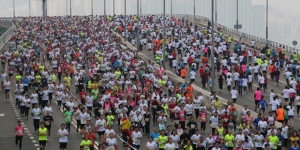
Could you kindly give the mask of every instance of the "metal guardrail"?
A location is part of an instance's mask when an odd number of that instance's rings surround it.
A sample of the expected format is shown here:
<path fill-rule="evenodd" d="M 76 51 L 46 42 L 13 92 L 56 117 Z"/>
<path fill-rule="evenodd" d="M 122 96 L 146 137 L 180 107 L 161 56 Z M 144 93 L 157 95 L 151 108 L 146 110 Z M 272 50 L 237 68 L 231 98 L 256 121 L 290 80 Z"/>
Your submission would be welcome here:
<path fill-rule="evenodd" d="M 268 46 L 276 48 L 280 46 L 285 47 L 286 51 L 292 53 L 296 52 L 299 56 L 300 54 L 300 50 L 283 44 L 262 38 L 248 34 L 244 33 L 228 27 L 224 26 L 220 24 L 216 23 L 215 26 L 221 27 L 223 31 L 226 31 L 232 34 L 234 34 L 247 39 L 251 41 L 253 40 L 256 42 L 264 44 L 268 44 Z M 196 15 L 195 16 L 190 14 L 172 14 L 172 16 L 174 16 L 178 18 L 187 18 L 191 19 L 193 18 L 204 21 L 208 23 L 211 19 L 207 18 L 202 16 Z M 166 14 L 166 16 L 171 16 L 171 14 Z M 152 14 L 155 15 L 163 15 L 161 14 Z M 146 14 L 144 15 L 148 15 L 150 14 Z"/>
<path fill-rule="evenodd" d="M 0 24 L 5 26 L 9 26 L 10 28 L 7 30 L 6 31 L 0 38 L 0 41 L 2 41 L 6 36 L 14 31 L 14 25 L 11 21 L 1 20 L 0 19 Z"/>
<path fill-rule="evenodd" d="M 0 20 L 0 24 L 3 26 L 8 27 L 8 28 L 0 37 L 0 44 L 4 44 L 5 44 L 10 40 L 11 36 L 15 29 L 15 25 L 13 24 L 14 23 L 8 20 Z M 1 45 L 0 46 L 0 50 L 2 49 Z"/>

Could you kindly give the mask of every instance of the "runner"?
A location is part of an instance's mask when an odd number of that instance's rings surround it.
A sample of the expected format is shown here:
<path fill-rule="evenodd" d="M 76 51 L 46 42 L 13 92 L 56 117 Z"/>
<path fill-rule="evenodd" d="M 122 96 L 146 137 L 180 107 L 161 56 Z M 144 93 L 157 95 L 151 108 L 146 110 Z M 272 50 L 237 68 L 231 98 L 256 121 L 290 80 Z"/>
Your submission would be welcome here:
<path fill-rule="evenodd" d="M 61 124 L 61 129 L 58 130 L 57 135 L 59 138 L 59 146 L 60 144 L 59 148 L 62 150 L 66 150 L 67 149 L 68 137 L 69 133 L 65 128 L 65 124 Z"/>
<path fill-rule="evenodd" d="M 45 124 L 46 129 L 47 128 L 49 138 L 48 136 L 47 140 L 49 143 L 50 141 L 51 127 L 52 122 L 54 122 L 53 117 L 51 116 L 49 111 L 46 111 L 46 115 L 43 117 L 43 121 Z M 65 125 L 64 126 L 65 128 Z"/>
<path fill-rule="evenodd" d="M 15 144 L 18 145 L 19 145 L 19 150 L 23 149 L 22 148 L 22 144 L 23 136 L 25 132 L 23 125 L 22 127 L 22 122 L 20 121 L 19 120 L 17 126 L 16 126 L 14 131 L 15 133 Z"/>
<path fill-rule="evenodd" d="M 47 138 L 49 134 L 48 133 L 47 127 L 46 129 L 45 126 L 44 122 L 40 122 L 40 128 L 39 128 L 37 133 L 38 135 L 39 142 L 40 148 L 41 150 L 45 150 L 45 148 L 47 144 Z"/>

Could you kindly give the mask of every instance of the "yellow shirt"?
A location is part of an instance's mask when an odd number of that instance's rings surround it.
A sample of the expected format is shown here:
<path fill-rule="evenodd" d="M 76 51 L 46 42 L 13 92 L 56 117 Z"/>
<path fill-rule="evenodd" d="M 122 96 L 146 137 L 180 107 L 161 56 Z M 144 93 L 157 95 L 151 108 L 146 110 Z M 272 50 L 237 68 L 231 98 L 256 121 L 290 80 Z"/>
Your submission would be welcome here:
<path fill-rule="evenodd" d="M 234 139 L 234 135 L 229 135 L 228 133 L 224 138 L 224 139 L 226 143 L 225 143 L 227 147 L 232 147 L 235 145 L 233 143 Z"/>
<path fill-rule="evenodd" d="M 274 135 L 275 136 L 269 136 L 269 141 L 273 144 L 273 148 L 276 149 L 277 149 L 277 144 L 279 144 L 279 138 L 278 137 Z"/>
<path fill-rule="evenodd" d="M 160 135 L 158 138 L 159 148 L 165 148 L 165 146 L 168 140 L 168 138 L 169 137 L 165 136 Z"/>
<path fill-rule="evenodd" d="M 89 148 L 92 143 L 90 140 L 83 140 L 82 142 L 81 140 L 80 146 L 83 146 L 84 148 L 84 150 L 90 150 L 90 148 Z"/>
<path fill-rule="evenodd" d="M 40 128 L 38 130 L 39 134 L 43 134 L 41 135 L 39 135 L 39 140 L 42 141 L 46 141 L 47 139 L 47 134 L 46 136 L 47 132 L 47 128 L 42 128 L 44 129 Z"/>
<path fill-rule="evenodd" d="M 64 81 L 66 86 L 70 86 L 71 82 L 71 77 L 70 76 L 66 76 L 65 78 L 64 76 Z"/>

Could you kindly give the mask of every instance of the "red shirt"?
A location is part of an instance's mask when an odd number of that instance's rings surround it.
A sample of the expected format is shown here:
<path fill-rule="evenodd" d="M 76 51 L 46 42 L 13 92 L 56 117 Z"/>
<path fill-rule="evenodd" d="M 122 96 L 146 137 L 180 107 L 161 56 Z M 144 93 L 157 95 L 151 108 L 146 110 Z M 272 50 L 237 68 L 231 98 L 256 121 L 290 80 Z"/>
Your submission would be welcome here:
<path fill-rule="evenodd" d="M 94 147 L 94 141 L 96 141 L 97 140 L 95 135 L 92 133 L 91 134 L 87 134 L 87 136 L 88 140 L 92 141 L 92 145 L 89 147 Z"/>
<path fill-rule="evenodd" d="M 171 111 L 170 112 L 170 114 L 175 114 L 175 111 L 172 111 L 176 106 L 176 103 L 170 103 L 169 106 L 168 106 Z"/>
<path fill-rule="evenodd" d="M 80 91 L 80 98 L 83 102 L 84 101 L 86 100 L 86 92 L 82 91 L 81 93 Z"/>
<path fill-rule="evenodd" d="M 228 125 L 229 116 L 224 114 L 224 115 L 221 116 L 222 121 L 223 123 L 223 127 L 227 127 Z"/>

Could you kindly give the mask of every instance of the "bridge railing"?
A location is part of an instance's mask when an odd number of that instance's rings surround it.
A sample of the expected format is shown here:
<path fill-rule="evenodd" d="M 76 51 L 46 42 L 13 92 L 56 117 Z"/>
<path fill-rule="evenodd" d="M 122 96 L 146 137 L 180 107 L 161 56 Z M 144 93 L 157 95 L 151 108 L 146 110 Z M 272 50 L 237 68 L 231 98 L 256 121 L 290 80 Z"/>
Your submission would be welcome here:
<path fill-rule="evenodd" d="M 15 29 L 15 25 L 13 24 L 14 23 L 8 20 L 0 20 L 0 25 L 5 27 L 8 28 L 0 37 L 0 50 L 8 43 L 11 38 L 13 33 Z"/>
<path fill-rule="evenodd" d="M 247 39 L 251 41 L 253 40 L 257 43 L 262 43 L 260 44 L 264 45 L 268 44 L 268 46 L 275 48 L 279 47 L 280 45 L 286 49 L 288 53 L 292 54 L 292 53 L 296 52 L 299 56 L 300 54 L 300 50 L 290 46 L 269 40 L 248 34 L 238 31 L 235 29 L 230 28 L 217 23 L 214 25 L 222 28 L 222 31 L 225 31 L 231 34 L 233 34 L 239 36 L 239 37 Z M 179 18 L 185 18 L 192 19 L 196 19 L 196 21 L 199 21 L 203 23 L 204 24 L 208 25 L 208 23 L 211 19 L 201 16 L 197 15 L 185 14 L 172 14 L 172 16 Z M 166 14 L 166 16 L 171 16 L 171 14 Z M 152 14 L 155 15 L 163 15 L 161 14 Z M 194 21 L 192 20 L 191 20 L 189 21 Z"/>

